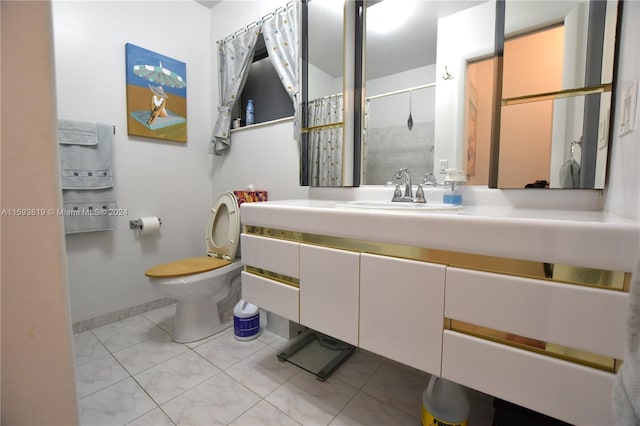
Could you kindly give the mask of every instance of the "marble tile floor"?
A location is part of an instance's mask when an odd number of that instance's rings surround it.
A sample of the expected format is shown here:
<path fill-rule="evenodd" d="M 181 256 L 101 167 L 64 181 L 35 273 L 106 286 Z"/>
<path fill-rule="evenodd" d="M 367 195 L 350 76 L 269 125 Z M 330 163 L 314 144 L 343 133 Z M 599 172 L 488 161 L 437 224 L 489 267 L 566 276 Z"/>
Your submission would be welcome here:
<path fill-rule="evenodd" d="M 165 425 L 232 425 L 236 426 L 305 425 L 356 425 L 379 426 L 421 425 L 421 396 L 429 376 L 424 373 L 360 349 L 323 383 L 311 374 L 289 363 L 277 361 L 276 354 L 291 342 L 265 330 L 256 340 L 240 342 L 234 339 L 232 328 L 189 345 L 172 342 L 170 335 L 175 306 L 171 305 L 74 335 L 77 392 L 79 400 L 80 422 L 82 426 L 113 425 L 160 426 Z M 476 392 L 470 392 L 471 406 L 470 426 L 490 425 L 493 414 L 490 397 Z"/>

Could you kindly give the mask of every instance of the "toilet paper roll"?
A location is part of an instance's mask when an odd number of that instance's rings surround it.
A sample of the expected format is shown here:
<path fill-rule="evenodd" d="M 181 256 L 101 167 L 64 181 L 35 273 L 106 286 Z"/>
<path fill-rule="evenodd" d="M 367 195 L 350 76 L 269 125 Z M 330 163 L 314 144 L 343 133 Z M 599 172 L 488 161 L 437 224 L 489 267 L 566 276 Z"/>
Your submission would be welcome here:
<path fill-rule="evenodd" d="M 142 235 L 147 235 L 156 233 L 159 231 L 161 223 L 159 217 L 141 217 L 140 219 L 142 223 L 142 227 L 139 232 Z"/>

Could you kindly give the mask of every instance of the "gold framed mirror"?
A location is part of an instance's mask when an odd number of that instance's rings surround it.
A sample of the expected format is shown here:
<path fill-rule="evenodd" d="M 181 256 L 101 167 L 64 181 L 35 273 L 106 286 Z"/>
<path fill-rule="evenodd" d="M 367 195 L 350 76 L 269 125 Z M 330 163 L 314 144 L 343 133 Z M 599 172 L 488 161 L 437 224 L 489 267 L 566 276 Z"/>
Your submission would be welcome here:
<path fill-rule="evenodd" d="M 504 4 L 504 35 L 499 122 L 500 130 L 492 166 L 498 170 L 489 186 L 500 188 L 568 188 L 603 189 L 605 184 L 610 128 L 614 76 L 617 24 L 621 10 L 618 0 L 533 1 L 527 0 L 506 0 Z"/>

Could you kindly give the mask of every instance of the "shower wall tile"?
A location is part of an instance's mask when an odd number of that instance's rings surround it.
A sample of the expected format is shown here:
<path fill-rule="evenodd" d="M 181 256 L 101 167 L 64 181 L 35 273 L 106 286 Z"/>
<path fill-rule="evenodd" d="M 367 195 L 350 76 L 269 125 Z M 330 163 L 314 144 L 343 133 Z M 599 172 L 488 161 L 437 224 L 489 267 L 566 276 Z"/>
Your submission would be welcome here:
<path fill-rule="evenodd" d="M 406 126 L 392 126 L 380 128 L 371 128 L 367 130 L 363 151 L 364 153 L 365 183 L 377 185 L 394 180 L 393 173 L 402 167 L 408 168 L 414 178 L 414 184 L 421 183 L 426 171 L 433 171 L 434 122 L 422 122 L 414 124 L 413 130 L 409 131 Z"/>

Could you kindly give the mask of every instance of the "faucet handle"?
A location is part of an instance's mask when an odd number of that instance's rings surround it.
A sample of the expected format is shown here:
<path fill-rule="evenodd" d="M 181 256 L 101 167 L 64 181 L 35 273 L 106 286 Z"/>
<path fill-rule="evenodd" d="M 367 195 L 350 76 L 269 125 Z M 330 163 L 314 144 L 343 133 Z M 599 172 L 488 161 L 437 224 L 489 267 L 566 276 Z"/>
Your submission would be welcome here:
<path fill-rule="evenodd" d="M 396 198 L 400 198 L 402 197 L 402 193 L 401 188 L 399 184 L 396 184 L 393 197 Z"/>
<path fill-rule="evenodd" d="M 416 197 L 415 202 L 418 203 L 426 203 L 423 186 L 422 184 L 419 184 L 416 193 Z"/>
<path fill-rule="evenodd" d="M 425 185 L 433 186 L 437 186 L 437 180 L 433 173 L 431 172 L 429 172 L 425 174 L 425 175 L 423 183 Z"/>

